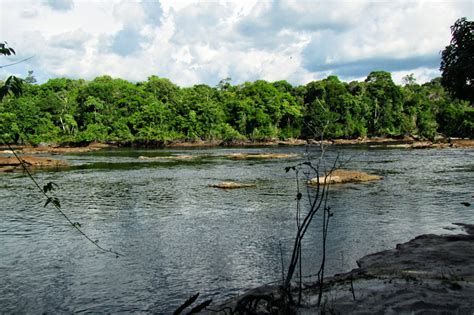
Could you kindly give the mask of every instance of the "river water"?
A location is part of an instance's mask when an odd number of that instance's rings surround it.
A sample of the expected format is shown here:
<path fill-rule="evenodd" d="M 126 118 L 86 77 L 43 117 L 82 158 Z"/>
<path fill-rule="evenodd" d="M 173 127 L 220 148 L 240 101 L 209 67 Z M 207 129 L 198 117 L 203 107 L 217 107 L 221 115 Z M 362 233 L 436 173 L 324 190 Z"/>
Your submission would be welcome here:
<path fill-rule="evenodd" d="M 283 169 L 302 161 L 308 155 L 319 155 L 317 148 L 292 147 L 262 148 L 240 148 L 136 150 L 118 149 L 64 156 L 72 166 L 68 170 L 35 172 L 34 176 L 42 184 L 52 181 L 60 186 L 56 193 L 64 210 L 73 220 L 81 223 L 83 231 L 103 246 L 121 252 L 122 257 L 100 252 L 69 226 L 52 207 L 43 207 L 45 200 L 23 173 L 0 174 L 0 309 L 2 313 L 101 313 L 138 312 L 169 313 L 191 295 L 200 292 L 200 301 L 209 298 L 220 301 L 253 287 L 281 279 L 281 256 L 286 268 L 295 232 L 295 203 L 296 187 L 295 174 Z M 326 275 L 356 268 L 356 259 L 372 252 L 391 248 L 423 233 L 449 233 L 453 222 L 474 223 L 474 206 L 466 207 L 461 202 L 474 203 L 474 149 L 432 149 L 426 150 L 376 149 L 365 146 L 330 147 L 324 156 L 328 166 L 338 154 L 345 167 L 384 176 L 384 180 L 367 183 L 332 186 L 328 202 L 334 213 L 329 230 Z M 303 270 L 305 276 L 317 272 L 320 256 L 320 228 L 317 217 L 305 240 Z M 297 153 L 300 158 L 260 161 L 227 159 L 223 156 L 236 152 L 259 153 Z M 254 183 L 256 187 L 226 191 L 207 186 L 225 180 Z M 166 156 L 193 155 L 195 159 L 172 160 Z M 139 160 L 138 156 L 163 156 L 157 160 Z"/>

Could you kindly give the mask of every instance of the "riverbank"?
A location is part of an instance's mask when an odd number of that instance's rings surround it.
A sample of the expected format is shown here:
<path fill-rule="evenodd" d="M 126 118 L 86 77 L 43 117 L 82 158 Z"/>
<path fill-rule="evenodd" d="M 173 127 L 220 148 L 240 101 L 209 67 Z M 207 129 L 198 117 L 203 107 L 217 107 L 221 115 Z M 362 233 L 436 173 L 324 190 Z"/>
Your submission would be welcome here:
<path fill-rule="evenodd" d="M 323 298 L 321 306 L 317 305 L 319 290 L 319 283 L 304 283 L 302 306 L 294 309 L 299 314 L 314 314 L 326 312 L 337 314 L 355 314 L 416 313 L 471 314 L 474 309 L 474 225 L 459 224 L 455 226 L 463 228 L 466 233 L 451 235 L 421 235 L 406 243 L 398 244 L 396 248 L 368 255 L 357 261 L 359 267 L 349 272 L 335 275 L 324 280 Z M 217 308 L 229 307 L 233 309 L 241 307 L 254 296 L 266 296 L 270 299 L 260 299 L 255 311 L 268 309 L 268 301 L 277 306 L 280 294 L 277 286 L 263 286 L 229 301 Z M 269 309 L 277 309 L 275 305 Z"/>
<path fill-rule="evenodd" d="M 424 140 L 420 140 L 410 137 L 398 138 L 372 137 L 370 138 L 344 139 L 325 140 L 321 141 L 313 139 L 306 140 L 300 139 L 277 140 L 273 139 L 262 141 L 241 140 L 235 141 L 206 140 L 188 141 L 167 141 L 131 142 L 92 142 L 88 144 L 46 144 L 38 146 L 30 146 L 12 145 L 12 147 L 17 153 L 26 154 L 46 153 L 53 154 L 83 153 L 99 150 L 106 148 L 124 147 L 139 148 L 197 148 L 220 147 L 260 147 L 318 145 L 365 145 L 369 147 L 403 148 L 408 149 L 447 148 L 474 148 L 474 139 L 444 139 L 435 142 Z M 0 153 L 7 154 L 10 150 L 5 146 L 0 146 Z"/>
<path fill-rule="evenodd" d="M 419 149 L 428 148 L 445 148 L 452 147 L 456 148 L 463 147 L 467 147 L 474 148 L 474 139 L 456 139 L 452 138 L 435 141 L 421 140 L 409 136 L 400 138 L 378 137 L 367 137 L 352 139 L 332 139 L 328 140 L 304 139 L 289 139 L 285 140 L 269 139 L 264 141 L 238 140 L 228 141 L 214 140 L 179 141 L 157 142 L 153 141 L 149 142 L 135 142 L 113 143 L 110 144 L 122 147 L 180 148 L 227 147 L 254 147 L 277 146 L 292 146 L 315 145 L 354 145 L 383 146 L 397 148 Z"/>
<path fill-rule="evenodd" d="M 94 142 L 87 144 L 45 144 L 38 146 L 27 146 L 13 145 L 9 147 L 5 146 L 0 146 L 0 172 L 10 172 L 22 169 L 16 165 L 12 165 L 12 160 L 7 157 L 13 157 L 12 149 L 18 154 L 31 160 L 35 160 L 30 166 L 37 168 L 43 168 L 52 167 L 57 168 L 67 166 L 65 162 L 52 159 L 43 158 L 40 162 L 31 155 L 49 155 L 78 154 L 106 149 L 126 147 L 131 148 L 202 148 L 225 147 L 245 148 L 254 147 L 302 146 L 304 145 L 317 146 L 321 145 L 330 146 L 345 146 L 350 145 L 365 146 L 369 148 L 423 149 L 464 148 L 474 148 L 474 140 L 466 139 L 451 139 L 441 142 L 419 141 L 408 137 L 403 139 L 385 138 L 361 138 L 349 140 L 344 139 L 328 140 L 321 141 L 311 140 L 292 139 L 284 141 L 272 140 L 262 142 L 244 141 L 235 141 L 231 142 L 217 141 L 206 141 L 184 142 L 177 141 L 162 143 L 128 143 L 110 142 L 106 143 L 98 142 Z M 284 154 L 275 153 L 273 154 L 257 154 L 235 153 L 227 157 L 234 159 L 255 159 L 286 158 L 291 157 Z M 169 157 L 167 159 L 189 159 L 193 158 L 192 156 L 184 155 Z M 156 159 L 144 156 L 139 158 L 146 159 Z M 157 159 L 164 159 L 164 157 L 160 157 Z"/>

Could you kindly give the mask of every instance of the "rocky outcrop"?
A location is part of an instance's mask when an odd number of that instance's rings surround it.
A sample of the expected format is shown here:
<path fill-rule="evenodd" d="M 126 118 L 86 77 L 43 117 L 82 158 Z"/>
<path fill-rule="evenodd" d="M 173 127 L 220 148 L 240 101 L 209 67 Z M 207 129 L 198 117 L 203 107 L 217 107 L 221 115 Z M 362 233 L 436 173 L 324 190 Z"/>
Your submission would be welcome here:
<path fill-rule="evenodd" d="M 384 147 L 385 148 L 408 149 L 433 149 L 456 148 L 474 148 L 474 140 L 466 139 L 448 139 L 442 142 L 422 141 L 410 141 L 403 143 L 394 143 L 386 142 L 374 143 L 370 143 L 369 147 L 376 148 Z"/>
<path fill-rule="evenodd" d="M 312 179 L 307 183 L 311 185 L 324 184 L 339 184 L 355 182 L 366 182 L 370 181 L 379 180 L 383 177 L 376 175 L 368 174 L 363 172 L 351 170 L 337 169 L 332 172 L 326 176 L 320 176 Z"/>
<path fill-rule="evenodd" d="M 139 156 L 138 159 L 143 160 L 188 160 L 196 158 L 198 156 L 188 155 L 175 155 L 173 156 L 156 156 L 152 157 L 144 156 Z"/>
<path fill-rule="evenodd" d="M 298 156 L 297 154 L 289 153 L 236 153 L 232 154 L 226 155 L 226 157 L 234 160 L 247 160 L 254 159 L 258 160 L 269 159 L 287 159 L 294 158 Z"/>
<path fill-rule="evenodd" d="M 24 156 L 20 156 L 20 158 L 27 167 L 36 168 L 52 168 L 67 167 L 68 163 L 64 161 L 45 157 Z M 10 156 L 8 157 L 0 157 L 0 172 L 8 172 L 10 171 L 21 170 L 22 168 L 20 161 L 14 156 Z"/>
<path fill-rule="evenodd" d="M 328 279 L 325 294 L 332 302 L 331 308 L 338 313 L 350 314 L 371 313 L 417 313 L 470 314 L 474 308 L 474 225 L 457 224 L 466 230 L 467 234 L 449 235 L 422 235 L 406 243 L 397 245 L 396 248 L 365 256 L 357 262 L 359 267 L 348 273 L 337 275 Z M 349 288 L 352 281 L 353 290 Z M 337 291 L 346 293 L 338 295 Z"/>
<path fill-rule="evenodd" d="M 210 184 L 209 187 L 211 187 L 223 189 L 233 189 L 242 188 L 255 187 L 256 185 L 257 184 L 247 183 L 241 183 L 229 181 L 224 181 L 226 182 L 222 182 L 215 184 Z"/>
<path fill-rule="evenodd" d="M 20 152 L 23 154 L 40 154 L 44 153 L 55 154 L 81 153 L 83 153 L 95 151 L 110 147 L 110 145 L 102 143 L 92 143 L 87 146 L 71 147 L 52 146 L 48 145 L 33 147 L 26 147 L 22 148 Z"/>
<path fill-rule="evenodd" d="M 322 303 L 318 307 L 319 283 L 303 283 L 303 303 L 301 307 L 291 306 L 290 312 L 300 314 L 434 314 L 471 314 L 474 309 L 474 225 L 456 224 L 464 228 L 467 234 L 449 235 L 422 235 L 410 241 L 396 246 L 396 248 L 368 255 L 358 261 L 358 267 L 349 272 L 326 278 L 324 282 Z M 252 301 L 252 310 L 263 311 L 258 314 L 268 314 L 269 302 L 274 313 L 280 313 L 290 306 L 283 301 L 278 285 L 267 285 L 249 291 L 241 296 L 229 300 L 217 308 L 238 310 L 242 305 L 249 307 L 248 301 Z"/>

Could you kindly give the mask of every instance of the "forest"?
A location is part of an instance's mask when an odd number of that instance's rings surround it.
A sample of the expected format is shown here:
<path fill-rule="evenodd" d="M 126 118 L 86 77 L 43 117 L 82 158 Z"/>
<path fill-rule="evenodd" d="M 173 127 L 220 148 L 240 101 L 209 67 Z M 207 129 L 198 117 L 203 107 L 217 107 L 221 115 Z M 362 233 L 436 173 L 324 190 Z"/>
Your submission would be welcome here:
<path fill-rule="evenodd" d="M 438 134 L 448 137 L 471 137 L 474 133 L 474 109 L 470 103 L 453 97 L 443 88 L 440 77 L 423 84 L 417 84 L 412 74 L 405 76 L 403 85 L 395 84 L 390 73 L 383 71 L 370 72 L 365 81 L 342 82 L 336 75 L 300 86 L 293 86 L 286 81 L 269 82 L 262 80 L 232 86 L 230 78 L 221 80 L 218 85 L 213 87 L 203 84 L 186 87 L 179 87 L 168 79 L 152 76 L 145 81 L 134 83 L 108 76 L 100 76 L 91 81 L 79 79 L 56 78 L 37 85 L 31 72 L 25 79 L 21 97 L 7 96 L 0 102 L 0 142 L 9 144 L 78 143 L 97 141 L 108 141 L 145 143 L 175 141 L 220 140 L 227 141 L 242 140 L 259 141 L 271 139 L 307 138 L 355 138 L 359 137 L 415 135 L 421 138 L 432 139 Z"/>

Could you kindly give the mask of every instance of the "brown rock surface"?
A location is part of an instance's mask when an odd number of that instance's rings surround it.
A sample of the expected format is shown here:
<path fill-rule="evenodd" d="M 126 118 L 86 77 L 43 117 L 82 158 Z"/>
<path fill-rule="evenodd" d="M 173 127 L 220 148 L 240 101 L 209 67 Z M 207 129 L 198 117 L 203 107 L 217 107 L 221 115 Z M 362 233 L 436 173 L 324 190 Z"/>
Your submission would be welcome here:
<path fill-rule="evenodd" d="M 226 182 L 222 182 L 215 184 L 210 184 L 209 187 L 211 187 L 223 189 L 233 189 L 242 188 L 255 187 L 256 185 L 257 184 L 244 183 L 240 183 L 229 181 L 224 181 Z"/>
<path fill-rule="evenodd" d="M 64 167 L 68 166 L 67 162 L 46 157 L 22 156 L 19 157 L 24 162 L 26 166 L 35 168 L 44 167 L 50 167 L 54 168 L 59 167 Z M 0 172 L 5 172 L 17 170 L 21 170 L 21 164 L 15 156 L 11 156 L 7 157 L 0 157 Z"/>
<path fill-rule="evenodd" d="M 236 153 L 232 154 L 226 155 L 226 157 L 231 159 L 238 160 L 261 159 L 285 159 L 294 158 L 298 156 L 297 154 L 275 153 Z"/>
<path fill-rule="evenodd" d="M 382 177 L 377 175 L 368 174 L 363 172 L 351 170 L 337 169 L 327 176 L 319 176 L 319 179 L 317 177 L 310 180 L 307 184 L 313 185 L 317 185 L 318 181 L 319 181 L 319 184 L 338 184 L 354 182 L 364 182 L 383 179 Z"/>
<path fill-rule="evenodd" d="M 188 155 L 176 155 L 172 156 L 156 156 L 152 157 L 144 156 L 139 156 L 138 159 L 145 160 L 186 160 L 193 159 L 197 157 L 198 156 Z"/>
<path fill-rule="evenodd" d="M 78 153 L 82 153 L 95 151 L 100 150 L 109 146 L 105 145 L 91 145 L 86 147 L 52 147 L 48 146 L 36 147 L 26 147 L 21 149 L 21 153 L 26 154 L 35 154 L 46 153 L 57 154 Z"/>

